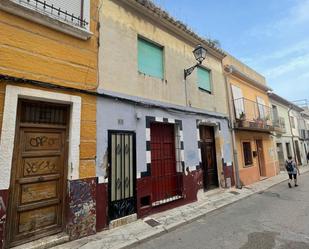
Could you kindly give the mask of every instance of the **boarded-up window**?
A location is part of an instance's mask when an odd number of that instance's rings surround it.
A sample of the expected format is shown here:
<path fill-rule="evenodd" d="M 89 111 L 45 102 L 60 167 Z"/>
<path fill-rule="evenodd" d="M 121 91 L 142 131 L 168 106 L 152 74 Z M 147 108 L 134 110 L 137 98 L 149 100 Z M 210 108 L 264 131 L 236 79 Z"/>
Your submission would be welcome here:
<path fill-rule="evenodd" d="M 210 93 L 212 92 L 211 81 L 211 79 L 210 70 L 209 70 L 199 67 L 198 66 L 197 71 L 198 87 L 201 89 L 206 91 Z"/>
<path fill-rule="evenodd" d="M 163 71 L 163 48 L 159 46 L 145 40 L 141 38 L 138 38 L 138 71 L 147 75 L 163 79 L 164 75 Z"/>
<path fill-rule="evenodd" d="M 252 165 L 253 161 L 252 156 L 251 143 L 249 142 L 243 142 L 243 150 L 244 158 L 245 166 L 249 166 Z"/>

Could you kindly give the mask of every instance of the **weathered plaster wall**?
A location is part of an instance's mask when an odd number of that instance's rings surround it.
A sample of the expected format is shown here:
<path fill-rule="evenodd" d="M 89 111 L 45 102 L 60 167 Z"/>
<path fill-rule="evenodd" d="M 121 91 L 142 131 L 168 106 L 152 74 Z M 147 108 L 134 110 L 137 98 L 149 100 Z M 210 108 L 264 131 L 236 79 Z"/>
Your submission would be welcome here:
<path fill-rule="evenodd" d="M 122 3 L 117 4 L 116 1 L 104 0 L 102 8 L 103 11 L 100 17 L 101 28 L 100 33 L 100 40 L 101 44 L 99 54 L 100 61 L 99 66 L 101 76 L 99 88 L 120 93 L 152 99 L 184 106 L 186 102 L 185 98 L 184 77 L 184 69 L 196 64 L 192 51 L 194 49 L 194 45 L 186 43 L 174 33 L 172 33 L 143 15 L 129 8 L 124 8 Z M 196 70 L 187 78 L 188 94 L 189 101 L 193 107 L 201 108 L 205 110 L 216 111 L 220 113 L 227 113 L 227 107 L 225 85 L 222 69 L 221 61 L 213 57 L 208 54 L 207 59 L 202 64 L 212 70 L 213 94 L 209 94 L 198 89 Z M 139 35 L 159 44 L 164 47 L 164 54 L 165 76 L 163 80 L 138 73 L 137 60 L 137 40 Z"/>
<path fill-rule="evenodd" d="M 94 34 L 89 40 L 84 41 L 8 13 L 0 10 L 0 74 L 5 75 L 39 81 L 67 87 L 96 91 L 97 85 L 97 62 L 98 40 L 97 21 L 98 23 L 98 0 L 91 0 L 91 11 L 90 30 Z M 77 95 L 82 98 L 82 102 L 81 119 L 75 120 L 75 122 L 80 122 L 81 127 L 80 140 L 80 153 L 79 176 L 81 178 L 95 177 L 96 137 L 96 97 L 75 92 L 49 89 L 29 85 L 0 81 L 0 130 L 2 134 L 2 125 L 5 94 L 5 89 L 6 85 L 15 85 L 48 91 Z M 95 198 L 91 204 L 83 194 L 86 188 L 76 188 L 77 184 L 69 183 L 70 190 L 67 197 L 70 199 L 71 215 L 72 218 L 68 224 L 71 237 L 76 238 L 94 232 L 95 228 Z M 5 216 L 3 216 L 3 207 L 0 208 L 0 249 L 2 242 L 4 231 Z M 8 190 L 4 190 L 0 189 L 0 201 L 3 200 L 4 192 L 8 195 Z M 74 195 L 72 195 L 77 192 L 78 198 Z M 80 207 L 80 211 L 75 209 Z"/>
<path fill-rule="evenodd" d="M 97 134 L 98 138 L 97 149 L 97 174 L 99 181 L 97 188 L 100 192 L 97 198 L 97 207 L 99 220 L 96 223 L 100 230 L 106 227 L 107 189 L 107 179 L 106 170 L 107 166 L 108 130 L 121 130 L 134 131 L 136 134 L 136 150 L 137 184 L 137 213 L 138 217 L 142 217 L 151 213 L 165 210 L 169 208 L 176 207 L 197 200 L 197 191 L 202 187 L 202 172 L 199 168 L 200 159 L 197 136 L 197 120 L 206 120 L 210 123 L 220 123 L 220 129 L 216 127 L 216 153 L 218 165 L 218 176 L 220 183 L 224 186 L 224 171 L 227 177 L 231 177 L 232 172 L 231 167 L 223 167 L 223 162 L 231 164 L 232 158 L 231 138 L 226 119 L 213 118 L 206 115 L 197 115 L 165 109 L 165 110 L 148 106 L 142 106 L 117 100 L 106 98 L 99 98 L 97 108 Z M 181 174 L 184 198 L 166 205 L 155 207 L 148 206 L 141 208 L 141 197 L 152 196 L 152 181 L 151 176 L 146 175 L 147 170 L 146 143 L 146 116 L 158 117 L 182 121 L 182 127 L 184 147 L 184 157 L 185 167 L 186 174 Z M 137 113 L 140 118 L 137 119 Z M 106 197 L 104 202 L 103 196 Z"/>
<path fill-rule="evenodd" d="M 0 10 L 0 35 L 1 39 L 0 44 L 0 73 L 18 77 L 42 81 L 67 86 L 78 88 L 95 90 L 97 82 L 97 41 L 98 33 L 96 29 L 98 18 L 97 7 L 98 9 L 98 0 L 91 0 L 91 21 L 90 29 L 94 34 L 88 41 L 80 40 L 65 34 L 8 13 Z"/>
<path fill-rule="evenodd" d="M 273 138 L 268 134 L 259 133 L 255 132 L 248 132 L 240 131 L 236 133 L 236 140 L 239 166 L 240 178 L 244 185 L 247 185 L 260 180 L 260 174 L 258 161 L 258 157 L 253 157 L 253 164 L 250 166 L 245 166 L 242 142 L 250 142 L 252 151 L 256 151 L 257 149 L 255 140 L 263 140 L 263 149 L 265 165 L 263 171 L 268 178 L 275 175 L 279 172 L 277 155 L 276 154 L 276 149 L 274 146 Z"/>
<path fill-rule="evenodd" d="M 88 178 L 88 179 L 68 181 L 69 189 L 68 201 L 67 216 L 67 221 L 66 225 L 68 234 L 72 240 L 87 236 L 96 233 L 96 178 Z"/>
<path fill-rule="evenodd" d="M 226 162 L 232 162 L 230 134 L 226 120 L 213 118 L 201 115 L 189 115 L 182 112 L 166 111 L 160 109 L 143 107 L 137 105 L 125 103 L 120 101 L 103 98 L 99 98 L 97 105 L 97 171 L 97 176 L 102 177 L 106 177 L 107 153 L 107 147 L 108 143 L 107 130 L 128 130 L 136 132 L 137 173 L 146 171 L 146 143 L 145 116 L 151 116 L 162 117 L 182 120 L 184 141 L 184 157 L 186 166 L 194 170 L 199 164 L 199 159 L 197 138 L 196 129 L 196 119 L 207 119 L 214 122 L 220 122 L 221 131 L 217 133 L 216 141 L 217 141 L 219 148 L 217 151 L 218 166 L 221 164 L 222 156 Z M 135 117 L 138 112 L 140 116 L 140 120 Z M 122 120 L 124 124 L 119 124 L 117 120 Z"/>
<path fill-rule="evenodd" d="M 91 11 L 90 30 L 95 34 L 87 41 L 81 40 L 5 12 L 0 11 L 0 74 L 29 79 L 37 80 L 49 83 L 81 89 L 86 89 L 95 91 L 97 86 L 97 55 L 98 47 L 97 43 L 98 35 L 97 27 L 98 17 L 98 0 L 91 0 Z M 96 131 L 96 97 L 83 95 L 81 130 L 80 160 L 80 177 L 90 177 L 95 176 Z M 0 82 L 0 129 L 2 123 L 5 86 L 5 82 Z"/>

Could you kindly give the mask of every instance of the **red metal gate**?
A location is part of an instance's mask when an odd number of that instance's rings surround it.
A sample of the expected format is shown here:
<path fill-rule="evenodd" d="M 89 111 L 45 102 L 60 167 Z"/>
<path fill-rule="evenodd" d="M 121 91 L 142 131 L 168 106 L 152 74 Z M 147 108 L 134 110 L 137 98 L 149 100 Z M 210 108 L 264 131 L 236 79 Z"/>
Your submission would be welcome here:
<path fill-rule="evenodd" d="M 182 187 L 181 180 L 181 174 L 177 174 L 176 170 L 175 141 L 175 134 L 174 125 L 170 124 L 162 123 L 152 123 L 151 126 L 151 165 L 152 187 L 152 202 L 155 203 L 155 202 L 172 198 L 181 196 L 181 191 Z"/>

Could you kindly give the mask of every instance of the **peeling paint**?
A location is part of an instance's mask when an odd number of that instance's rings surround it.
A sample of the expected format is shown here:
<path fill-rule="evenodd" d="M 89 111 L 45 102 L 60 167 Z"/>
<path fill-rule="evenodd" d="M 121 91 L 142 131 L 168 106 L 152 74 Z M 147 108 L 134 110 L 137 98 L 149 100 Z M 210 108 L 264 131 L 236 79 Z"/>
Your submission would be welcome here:
<path fill-rule="evenodd" d="M 0 249 L 3 248 L 4 244 L 4 235 L 5 231 L 6 215 L 7 206 L 8 196 L 8 190 L 0 190 Z"/>
<path fill-rule="evenodd" d="M 68 220 L 67 227 L 68 233 L 71 240 L 76 239 L 90 235 L 96 233 L 96 180 L 93 178 L 89 179 L 84 179 L 72 181 L 69 182 L 70 189 L 69 194 Z"/>

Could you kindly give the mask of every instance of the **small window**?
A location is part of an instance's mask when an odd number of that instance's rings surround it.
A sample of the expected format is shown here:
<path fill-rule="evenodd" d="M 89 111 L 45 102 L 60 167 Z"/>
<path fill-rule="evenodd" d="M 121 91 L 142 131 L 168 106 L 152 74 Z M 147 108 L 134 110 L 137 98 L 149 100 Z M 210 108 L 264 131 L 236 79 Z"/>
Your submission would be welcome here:
<path fill-rule="evenodd" d="M 162 79 L 164 78 L 163 67 L 163 48 L 159 46 L 145 40 L 141 38 L 138 38 L 138 71 L 147 75 Z"/>
<path fill-rule="evenodd" d="M 210 70 L 204 69 L 206 68 L 198 67 L 197 69 L 198 87 L 202 90 L 206 91 L 210 93 L 212 92 L 211 81 L 211 74 Z"/>
<path fill-rule="evenodd" d="M 251 143 L 249 142 L 243 142 L 243 150 L 244 156 L 245 166 L 249 166 L 253 164 L 252 153 L 251 147 Z"/>

